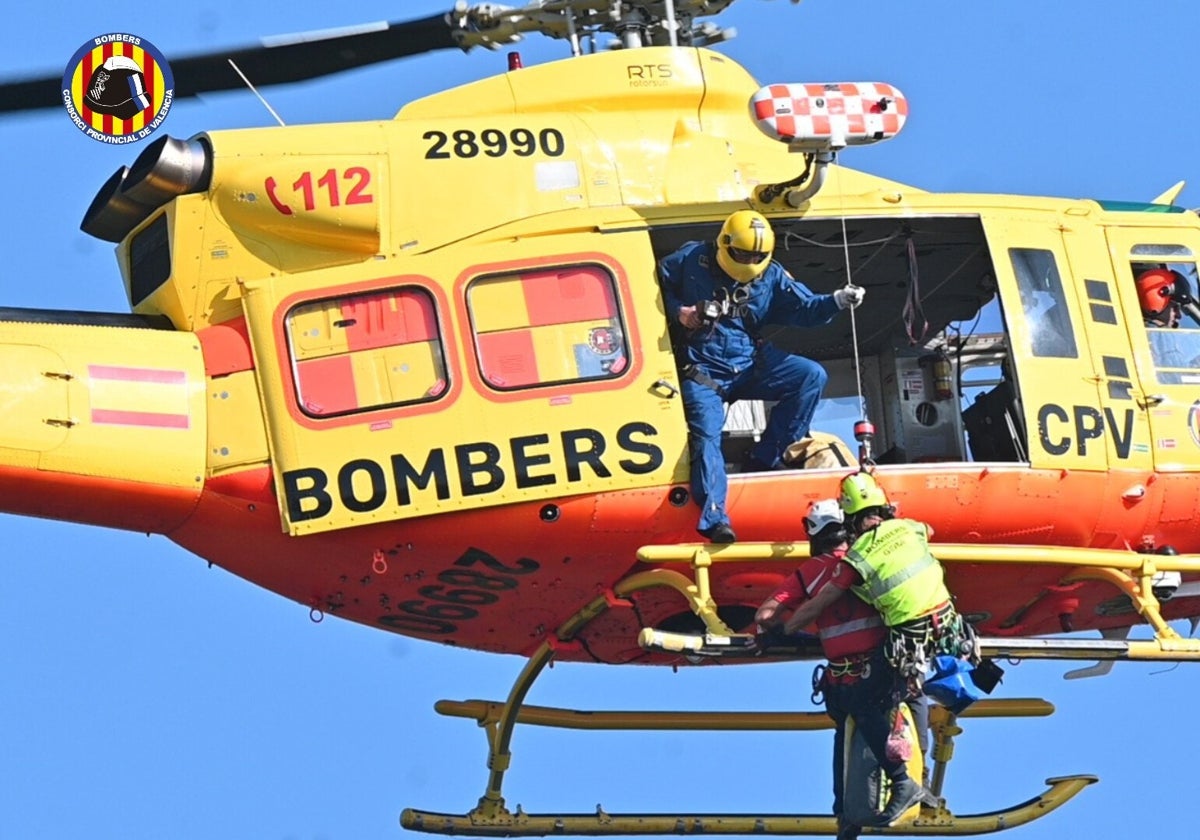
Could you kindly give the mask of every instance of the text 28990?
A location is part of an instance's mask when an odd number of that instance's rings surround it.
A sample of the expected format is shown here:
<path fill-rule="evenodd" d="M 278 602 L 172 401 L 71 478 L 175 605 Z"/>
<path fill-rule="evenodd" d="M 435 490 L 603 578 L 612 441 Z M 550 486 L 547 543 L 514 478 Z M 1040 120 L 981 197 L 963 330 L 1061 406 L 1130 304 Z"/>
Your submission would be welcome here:
<path fill-rule="evenodd" d="M 539 152 L 548 157 L 559 157 L 565 153 L 565 140 L 563 134 L 556 128 L 544 128 L 535 134 L 533 130 L 525 128 L 516 128 L 506 132 L 499 129 L 489 128 L 477 133 L 469 129 L 461 129 L 450 132 L 435 130 L 425 132 L 421 137 L 430 142 L 424 157 L 431 160 L 459 158 L 473 158 L 482 153 L 485 157 L 500 158 L 510 153 L 519 157 L 530 157 Z"/>
<path fill-rule="evenodd" d="M 403 614 L 390 614 L 379 617 L 378 622 L 391 629 L 425 634 L 444 635 L 457 632 L 458 628 L 454 622 L 470 620 L 479 616 L 479 608 L 496 603 L 500 598 L 500 593 L 517 588 L 519 584 L 517 577 L 535 572 L 541 567 L 535 560 L 520 558 L 510 567 L 480 549 L 470 547 L 453 565 L 458 568 L 446 569 L 437 575 L 437 583 L 421 587 L 416 591 L 422 598 L 400 602 L 395 608 Z M 491 572 L 470 568 L 479 564 Z"/>

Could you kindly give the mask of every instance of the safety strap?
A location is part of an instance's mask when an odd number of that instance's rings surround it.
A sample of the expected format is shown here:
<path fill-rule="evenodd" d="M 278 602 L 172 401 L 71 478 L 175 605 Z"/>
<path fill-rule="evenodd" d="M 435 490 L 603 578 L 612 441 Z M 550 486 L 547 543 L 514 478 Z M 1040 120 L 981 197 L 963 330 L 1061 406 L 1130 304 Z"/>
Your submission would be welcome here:
<path fill-rule="evenodd" d="M 917 257 L 913 238 L 909 237 L 907 241 L 907 249 L 909 276 L 909 286 L 906 296 L 906 300 L 902 312 L 902 317 L 909 343 L 914 346 L 924 342 L 928 332 L 929 324 L 923 311 L 919 290 Z"/>
<path fill-rule="evenodd" d="M 714 391 L 723 398 L 724 392 L 722 387 L 695 364 L 689 364 L 684 367 L 681 372 L 683 377 L 691 380 Z"/>

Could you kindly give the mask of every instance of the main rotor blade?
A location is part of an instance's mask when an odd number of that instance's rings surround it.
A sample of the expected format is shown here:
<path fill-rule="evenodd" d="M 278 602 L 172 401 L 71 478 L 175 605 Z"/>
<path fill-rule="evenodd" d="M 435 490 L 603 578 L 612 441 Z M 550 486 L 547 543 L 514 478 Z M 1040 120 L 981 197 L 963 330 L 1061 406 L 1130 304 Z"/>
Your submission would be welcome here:
<path fill-rule="evenodd" d="M 179 58 L 165 57 L 173 73 L 175 98 L 188 97 L 202 93 L 242 88 L 244 83 L 228 62 L 232 59 L 254 86 L 301 81 L 380 62 L 458 46 L 445 15 L 438 14 L 422 19 L 403 22 L 382 22 L 338 29 L 316 31 L 264 39 L 262 45 Z M 62 74 L 24 80 L 0 81 L 0 113 L 50 108 L 63 106 Z"/>

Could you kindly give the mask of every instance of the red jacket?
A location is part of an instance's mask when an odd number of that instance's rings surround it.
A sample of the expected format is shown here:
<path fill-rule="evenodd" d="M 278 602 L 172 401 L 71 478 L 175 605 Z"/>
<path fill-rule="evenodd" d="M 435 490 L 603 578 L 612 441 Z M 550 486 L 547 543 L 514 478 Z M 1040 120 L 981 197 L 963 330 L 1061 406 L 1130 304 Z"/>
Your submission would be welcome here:
<path fill-rule="evenodd" d="M 793 574 L 788 576 L 780 587 L 771 597 L 783 607 L 797 605 L 802 601 L 813 597 L 829 585 L 842 590 L 842 595 L 821 613 L 815 622 L 825 655 L 830 659 L 844 659 L 874 652 L 883 644 L 887 634 L 886 627 L 875 609 L 849 591 L 849 587 L 861 582 L 858 573 L 847 563 L 842 560 L 846 553 L 843 548 L 807 559 Z"/>

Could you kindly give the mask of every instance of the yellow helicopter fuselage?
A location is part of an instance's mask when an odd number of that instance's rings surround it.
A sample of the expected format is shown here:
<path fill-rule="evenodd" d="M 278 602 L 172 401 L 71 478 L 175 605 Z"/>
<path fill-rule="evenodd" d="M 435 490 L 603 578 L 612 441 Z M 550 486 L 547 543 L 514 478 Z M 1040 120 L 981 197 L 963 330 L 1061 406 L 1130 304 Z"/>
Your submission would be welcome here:
<path fill-rule="evenodd" d="M 492 651 L 527 654 L 566 619 L 636 569 L 640 545 L 695 541 L 685 417 L 655 263 L 688 239 L 711 239 L 729 211 L 753 205 L 777 228 L 776 259 L 814 291 L 827 293 L 853 279 L 868 289 L 864 306 L 820 331 L 777 331 L 770 340 L 822 362 L 830 373 L 827 406 L 856 397 L 856 384 L 876 424 L 879 476 L 905 515 L 933 522 L 940 541 L 1199 552 L 1200 357 L 1164 366 L 1142 321 L 1132 277 L 1147 264 L 1171 264 L 1195 285 L 1200 219 L 1175 207 L 997 195 L 934 194 L 834 166 L 824 189 L 799 206 L 756 203 L 757 188 L 794 179 L 803 162 L 753 125 L 747 102 L 760 85 L 730 59 L 705 49 L 645 48 L 520 69 L 411 103 L 391 121 L 213 132 L 188 141 L 207 169 L 204 185 L 165 198 L 132 223 L 116 250 L 134 314 L 126 320 L 8 316 L 1 324 L 0 507 L 6 511 L 164 534 L 213 563 L 312 608 L 397 632 Z M 1055 597 L 1062 570 L 1017 566 L 951 570 L 954 591 L 985 632 L 1053 633 L 1070 611 L 1074 629 L 1126 626 L 1138 618 L 1098 582 Z M 857 465 L 740 475 L 735 468 L 756 424 L 729 427 L 730 509 L 743 540 L 800 541 L 800 518 L 809 500 L 834 495 L 837 479 Z M 564 658 L 617 662 L 646 659 L 635 642 L 639 626 L 669 625 L 689 610 L 675 591 L 639 593 L 636 610 L 610 610 Z M 761 562 L 714 572 L 714 595 L 724 607 L 752 611 L 787 569 Z M 1200 614 L 1186 581 L 1164 615 Z M 937 380 L 935 359 L 949 360 L 953 384 Z M 968 326 L 982 315 L 991 320 L 986 341 Z M 148 176 L 135 164 L 121 191 Z"/>

